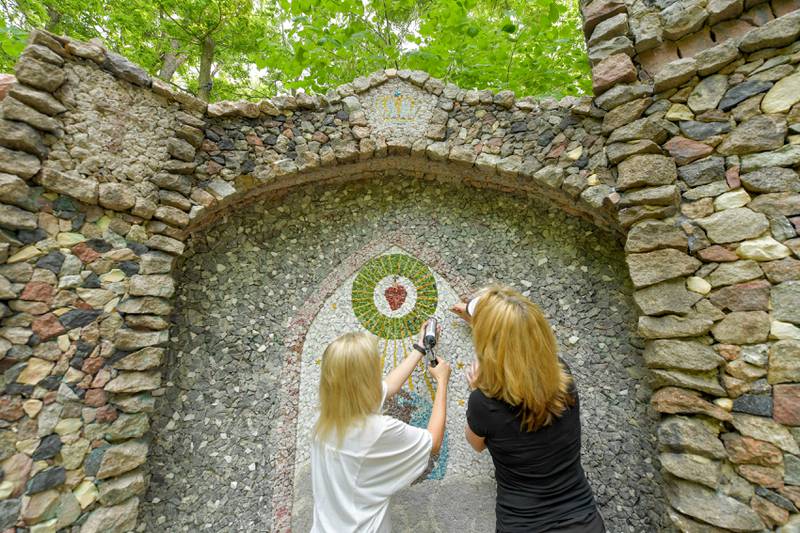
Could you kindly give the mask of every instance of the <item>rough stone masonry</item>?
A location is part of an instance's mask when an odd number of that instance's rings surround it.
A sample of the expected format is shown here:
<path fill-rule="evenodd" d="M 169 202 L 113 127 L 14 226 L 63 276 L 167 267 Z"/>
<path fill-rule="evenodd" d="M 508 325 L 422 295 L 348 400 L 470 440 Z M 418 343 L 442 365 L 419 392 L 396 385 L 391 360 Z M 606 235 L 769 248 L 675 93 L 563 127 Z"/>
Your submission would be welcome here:
<path fill-rule="evenodd" d="M 663 415 L 656 433 L 669 517 L 680 531 L 797 531 L 800 527 L 800 181 L 800 7 L 796 0 L 685 0 L 631 1 L 597 0 L 581 6 L 592 68 L 595 98 L 552 100 L 515 97 L 511 92 L 463 90 L 419 72 L 387 70 L 356 80 L 324 95 L 281 96 L 258 103 L 226 102 L 208 105 L 173 89 L 101 45 L 35 31 L 16 68 L 16 82 L 6 89 L 0 124 L 0 351 L 3 356 L 3 393 L 0 397 L 0 530 L 128 531 L 136 529 L 149 445 L 146 437 L 156 397 L 163 393 L 161 378 L 175 289 L 173 273 L 191 235 L 265 193 L 306 183 L 365 178 L 389 171 L 538 196 L 623 238 L 653 395 L 650 404 Z M 425 126 L 394 135 L 374 117 L 374 100 L 389 83 L 400 93 L 426 94 Z M 276 517 L 271 529 L 285 530 L 284 514 Z M 290 405 L 277 415 L 278 424 L 292 414 Z"/>

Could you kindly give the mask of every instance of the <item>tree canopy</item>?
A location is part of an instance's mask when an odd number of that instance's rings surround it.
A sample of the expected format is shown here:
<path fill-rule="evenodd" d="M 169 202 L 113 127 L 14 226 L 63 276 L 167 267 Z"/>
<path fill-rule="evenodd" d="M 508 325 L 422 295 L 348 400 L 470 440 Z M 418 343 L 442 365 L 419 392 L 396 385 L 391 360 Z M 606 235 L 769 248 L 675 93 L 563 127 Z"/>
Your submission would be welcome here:
<path fill-rule="evenodd" d="M 589 72 L 576 0 L 278 0 L 270 3 L 259 0 L 0 0 L 0 71 L 11 71 L 30 29 L 41 28 L 83 40 L 98 38 L 111 50 L 124 55 L 152 73 L 208 100 L 257 99 L 297 89 L 320 93 L 382 68 L 419 69 L 465 88 L 511 89 L 520 95 L 564 95 L 588 92 Z"/>

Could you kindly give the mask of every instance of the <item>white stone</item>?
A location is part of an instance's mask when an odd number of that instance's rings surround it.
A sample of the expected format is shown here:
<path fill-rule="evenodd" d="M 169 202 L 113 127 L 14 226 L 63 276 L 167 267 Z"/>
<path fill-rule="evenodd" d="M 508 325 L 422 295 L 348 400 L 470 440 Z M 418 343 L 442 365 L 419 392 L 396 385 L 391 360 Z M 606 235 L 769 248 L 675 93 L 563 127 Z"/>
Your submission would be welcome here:
<path fill-rule="evenodd" d="M 790 323 L 774 320 L 771 322 L 770 333 L 770 338 L 781 340 L 789 339 L 800 340 L 800 328 Z"/>
<path fill-rule="evenodd" d="M 703 278 L 695 276 L 690 276 L 692 277 L 687 278 L 686 285 L 688 290 L 704 295 L 709 293 L 712 288 L 711 284 Z"/>
<path fill-rule="evenodd" d="M 770 261 L 788 257 L 791 253 L 790 249 L 769 236 L 761 238 L 745 241 L 740 244 L 736 251 L 738 256 L 745 259 L 753 259 L 759 261 Z"/>
<path fill-rule="evenodd" d="M 800 102 L 800 71 L 778 81 L 767 93 L 762 100 L 761 107 L 762 111 L 767 114 L 776 113 L 786 113 L 795 103 Z"/>
<path fill-rule="evenodd" d="M 716 211 L 741 207 L 743 207 L 749 203 L 751 199 L 750 195 L 742 188 L 736 190 L 727 192 L 722 194 L 714 200 L 714 207 Z"/>

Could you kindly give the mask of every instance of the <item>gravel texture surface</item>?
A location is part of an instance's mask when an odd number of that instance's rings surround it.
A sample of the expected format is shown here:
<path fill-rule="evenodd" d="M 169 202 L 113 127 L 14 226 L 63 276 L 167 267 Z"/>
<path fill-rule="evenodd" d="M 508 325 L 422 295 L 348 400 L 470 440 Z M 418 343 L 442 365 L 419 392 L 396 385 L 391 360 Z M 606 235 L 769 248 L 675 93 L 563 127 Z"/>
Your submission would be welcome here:
<path fill-rule="evenodd" d="M 349 291 L 352 276 L 363 262 L 394 247 L 420 259 L 435 273 L 444 302 L 494 280 L 509 284 L 525 292 L 542 307 L 555 328 L 564 357 L 571 366 L 581 394 L 583 421 L 583 461 L 610 532 L 659 530 L 663 522 L 659 475 L 654 463 L 654 425 L 635 326 L 635 312 L 621 248 L 614 236 L 551 208 L 539 200 L 397 176 L 341 186 L 301 188 L 280 199 L 268 199 L 245 208 L 195 238 L 181 268 L 175 323 L 165 378 L 166 392 L 158 401 L 152 430 L 154 442 L 149 463 L 151 483 L 142 508 L 147 531 L 262 531 L 271 529 L 276 513 L 275 503 L 289 496 L 282 487 L 293 486 L 294 444 L 303 432 L 294 423 L 279 423 L 283 402 L 297 406 L 303 387 L 296 361 L 296 337 L 314 325 L 309 310 L 322 309 Z M 490 470 L 474 477 L 456 467 L 440 480 L 429 480 L 409 490 L 395 505 L 397 530 L 454 531 L 494 522 Z M 450 497 L 475 517 L 451 521 L 431 515 L 429 507 Z M 451 326 L 455 346 L 468 338 L 468 331 Z M 454 367 L 453 387 L 463 387 L 463 368 Z M 461 443 L 461 427 L 450 427 L 450 440 Z M 427 485 L 440 497 L 432 500 L 423 497 Z M 451 422 L 464 415 L 451 405 Z M 308 497 L 298 485 L 296 499 Z"/>

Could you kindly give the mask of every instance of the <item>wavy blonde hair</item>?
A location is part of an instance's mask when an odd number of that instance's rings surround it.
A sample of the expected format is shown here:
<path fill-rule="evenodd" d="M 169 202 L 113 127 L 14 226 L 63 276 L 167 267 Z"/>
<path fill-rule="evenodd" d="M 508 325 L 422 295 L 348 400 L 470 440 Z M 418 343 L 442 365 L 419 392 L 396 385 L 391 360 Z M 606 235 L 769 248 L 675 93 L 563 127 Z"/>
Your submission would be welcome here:
<path fill-rule="evenodd" d="M 340 446 L 348 428 L 362 422 L 370 414 L 376 413 L 379 408 L 382 397 L 382 371 L 378 349 L 377 338 L 366 333 L 352 332 L 340 336 L 328 345 L 323 354 L 319 387 L 320 413 L 314 429 L 315 437 L 322 440 L 336 440 Z"/>
<path fill-rule="evenodd" d="M 520 408 L 523 428 L 529 432 L 551 424 L 569 406 L 574 405 L 575 400 L 569 390 L 572 379 L 562 366 L 557 355 L 557 342 L 551 327 L 540 308 L 514 289 L 501 285 L 492 285 L 482 290 L 472 318 L 473 339 L 479 362 L 479 369 L 475 385 L 486 395 Z"/>

